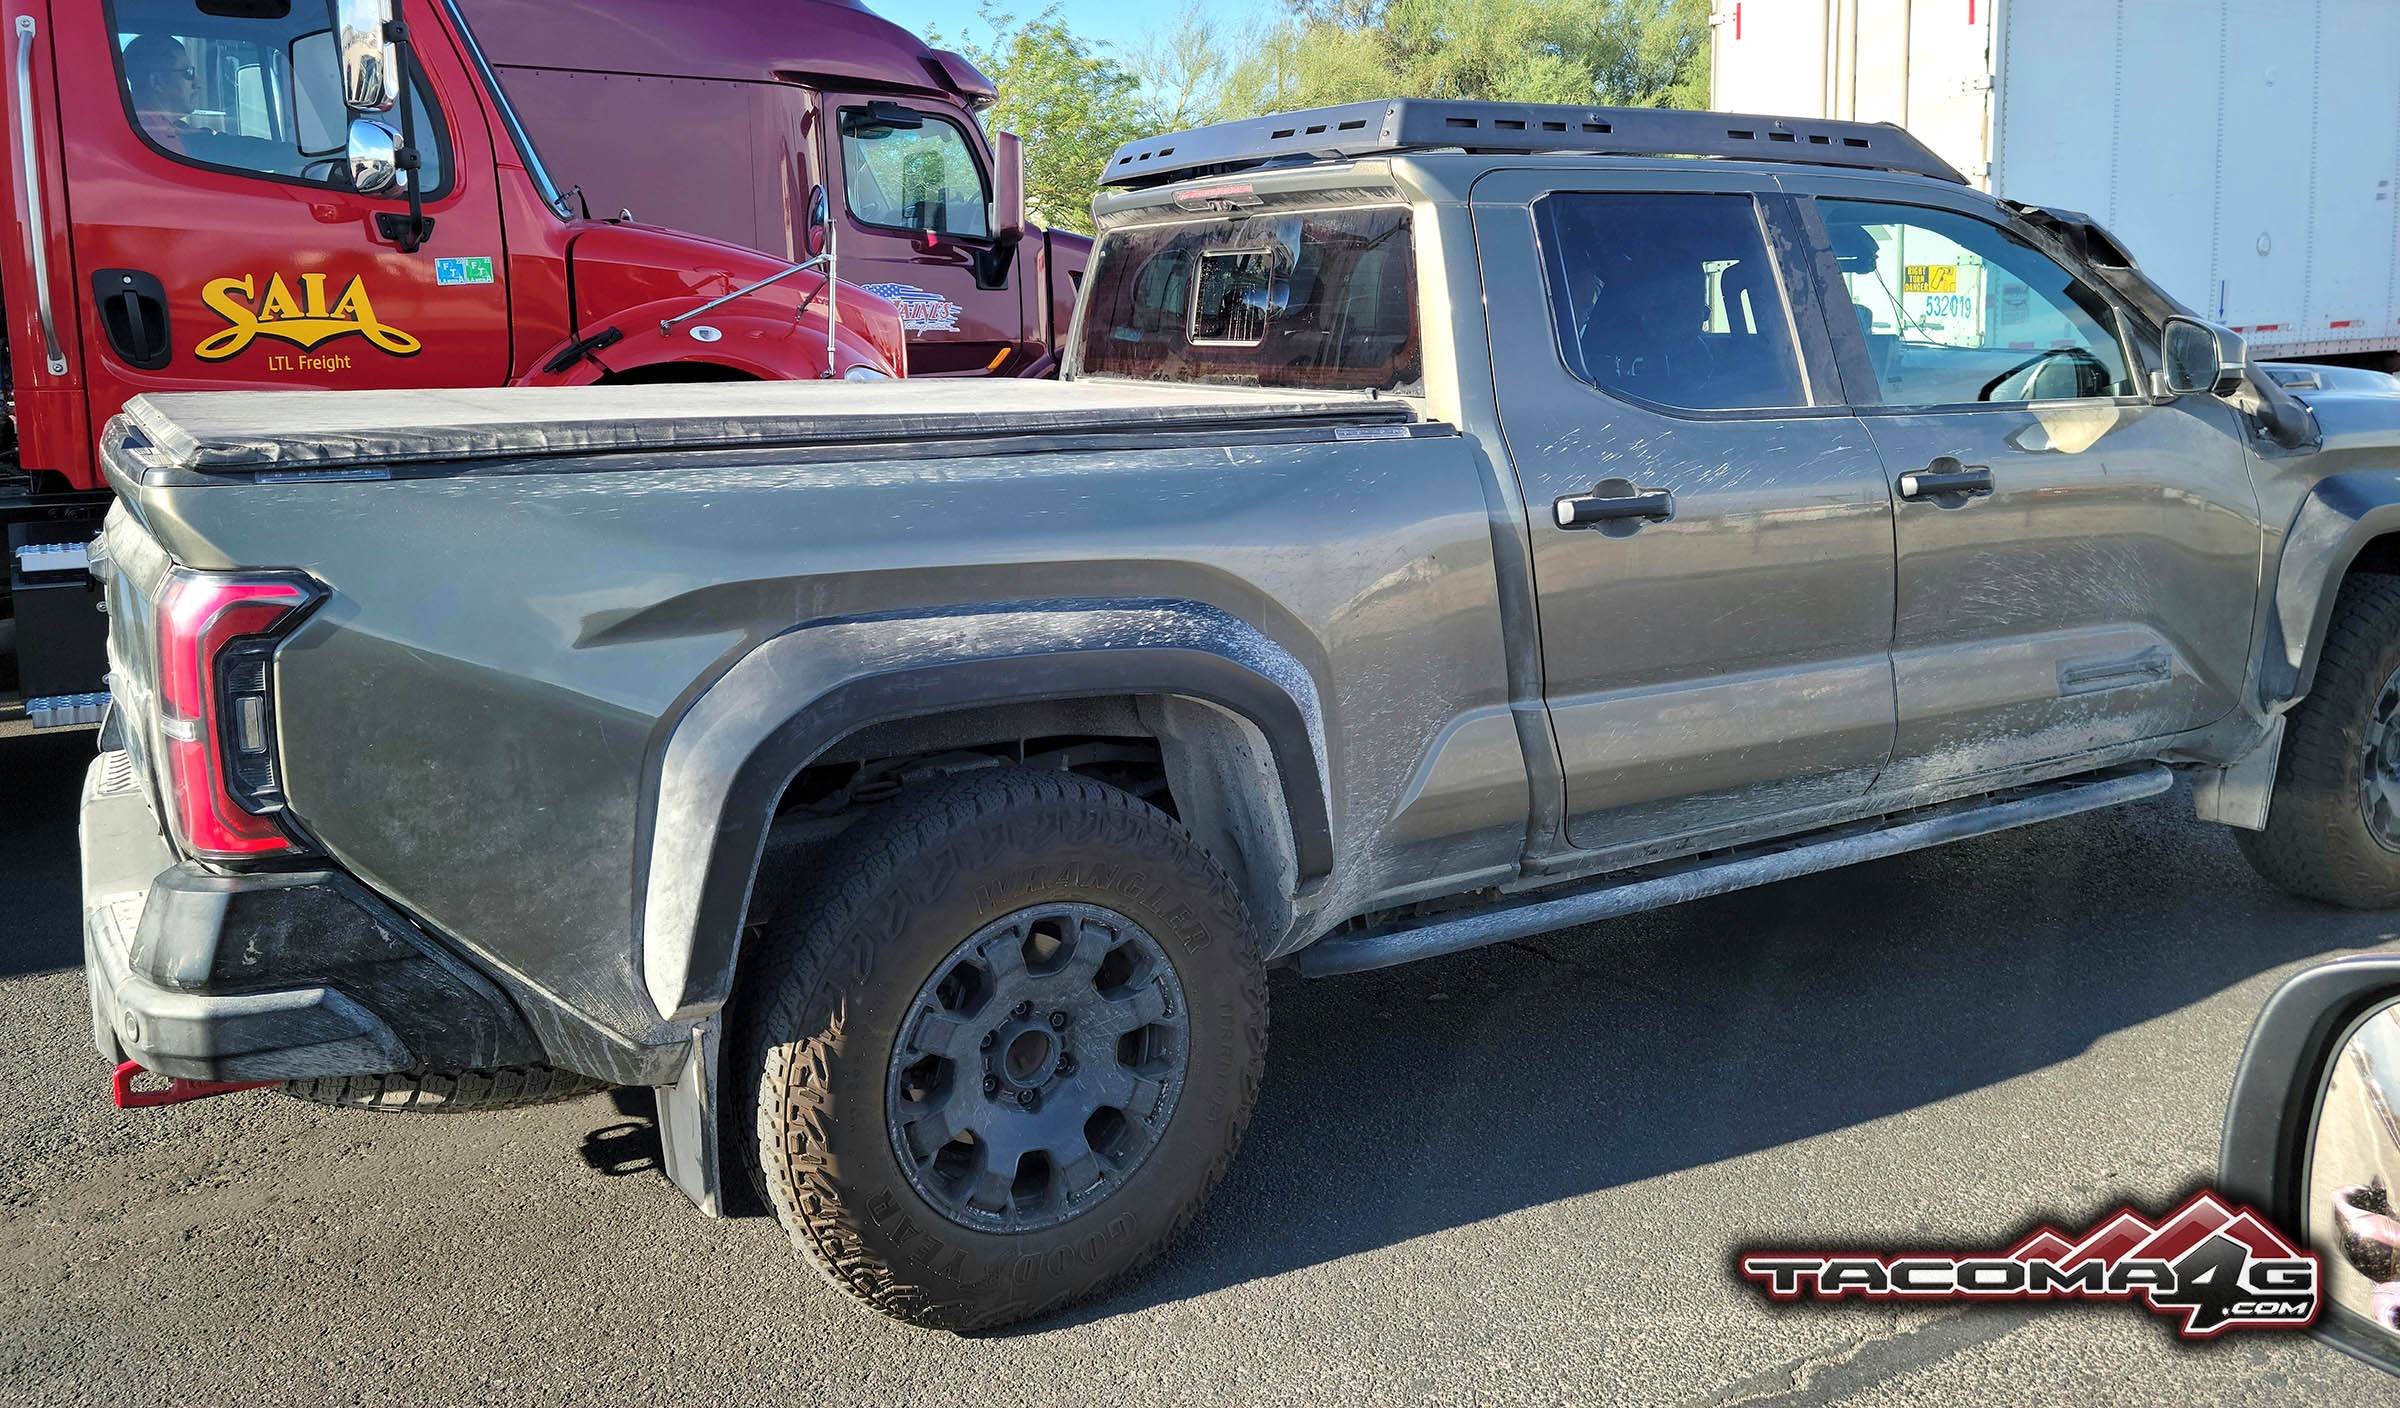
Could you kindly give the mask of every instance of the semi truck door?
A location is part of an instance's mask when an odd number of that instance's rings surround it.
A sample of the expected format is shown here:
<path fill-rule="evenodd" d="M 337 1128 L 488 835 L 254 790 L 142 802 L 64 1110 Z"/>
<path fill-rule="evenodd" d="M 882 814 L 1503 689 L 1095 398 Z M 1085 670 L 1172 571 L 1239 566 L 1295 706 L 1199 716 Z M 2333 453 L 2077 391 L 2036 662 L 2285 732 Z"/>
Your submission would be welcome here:
<path fill-rule="evenodd" d="M 838 157 L 831 164 L 841 277 L 895 302 L 907 333 L 911 375 L 1012 371 L 1011 360 L 1028 355 L 1024 308 L 1016 289 L 1031 251 L 1011 251 L 1003 278 L 992 237 L 988 167 L 981 145 L 954 115 L 863 94 L 826 94 L 823 110 L 832 115 L 828 141 Z"/>
<path fill-rule="evenodd" d="M 1814 204 L 1853 316 L 1835 326 L 1853 393 L 1893 481 L 1898 571 L 1894 655 L 1899 724 L 1893 765 L 1878 786 L 1895 790 L 2083 756 L 2204 726 L 2235 708 L 2249 659 L 2261 535 L 2257 498 L 2239 414 L 2202 395 L 2157 405 L 2143 394 L 2143 356 L 2102 285 L 2046 254 L 2028 237 L 1979 216 L 1980 198 L 1912 190 L 1909 202 L 1832 198 L 1834 189 L 1870 194 L 1865 185 L 1811 177 L 1825 192 Z"/>
<path fill-rule="evenodd" d="M 91 419 L 95 427 L 134 393 L 202 389 L 340 389 L 503 384 L 511 366 L 505 260 L 489 141 L 467 72 L 443 31 L 420 10 L 414 90 L 431 240 L 406 254 L 378 219 L 405 215 L 405 200 L 350 190 L 345 154 L 347 122 L 326 6 L 302 3 L 225 5 L 214 0 L 116 0 L 115 4 L 65 7 L 58 31 L 61 69 L 86 76 L 62 92 L 78 299 Z"/>
<path fill-rule="evenodd" d="M 1889 757 L 1894 714 L 1889 655 L 1893 585 L 1890 496 L 1871 440 L 1841 403 L 1805 260 L 1794 269 L 1786 203 L 1769 183 L 1706 173 L 1579 177 L 1571 190 L 1548 172 L 1496 172 L 1477 181 L 1474 205 L 1497 405 L 1532 538 L 1545 689 L 1563 767 L 1571 842 L 1602 851 L 1732 827 L 1753 829 L 1862 798 Z"/>

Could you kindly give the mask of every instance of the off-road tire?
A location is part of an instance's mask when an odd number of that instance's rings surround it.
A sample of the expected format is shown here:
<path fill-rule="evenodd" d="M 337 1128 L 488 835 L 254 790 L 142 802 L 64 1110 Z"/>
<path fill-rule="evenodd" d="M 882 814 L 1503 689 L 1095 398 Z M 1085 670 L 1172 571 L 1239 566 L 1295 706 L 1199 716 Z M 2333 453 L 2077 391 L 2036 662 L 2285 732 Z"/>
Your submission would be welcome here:
<path fill-rule="evenodd" d="M 283 1082 L 283 1093 L 310 1103 L 378 1112 L 401 1113 L 462 1113 L 511 1109 L 561 1102 L 609 1088 L 608 1083 L 570 1070 L 537 1065 L 491 1069 L 309 1079 Z"/>
<path fill-rule="evenodd" d="M 1224 872 L 1174 819 L 1121 790 L 1065 772 L 997 768 L 929 785 L 859 823 L 744 957 L 728 1046 L 728 1119 L 754 1111 L 757 1137 L 750 1171 L 801 1255 L 835 1284 L 884 1314 L 922 1326 L 969 1332 L 1031 1318 L 1093 1293 L 1152 1261 L 1192 1219 L 1230 1165 L 1256 1098 L 1266 1043 L 1266 986 L 1244 902 Z M 1104 906 L 1144 927 L 1173 966 L 1190 1028 L 1178 1098 L 1147 1154 L 1098 1202 L 1047 1228 L 997 1232 L 966 1225 L 941 1211 L 909 1181 L 887 1120 L 887 1088 L 897 1044 L 921 989 L 973 934 L 1044 904 Z"/>
<path fill-rule="evenodd" d="M 2400 854 L 2377 838 L 2361 808 L 2362 778 L 2368 734 L 2380 696 L 2400 666 L 2400 577 L 2364 573 L 2351 576 L 2341 585 L 2314 680 L 2306 697 L 2290 711 L 2265 831 L 2236 831 L 2238 846 L 2257 873 L 2290 894 L 2346 908 L 2370 910 L 2400 907 Z"/>

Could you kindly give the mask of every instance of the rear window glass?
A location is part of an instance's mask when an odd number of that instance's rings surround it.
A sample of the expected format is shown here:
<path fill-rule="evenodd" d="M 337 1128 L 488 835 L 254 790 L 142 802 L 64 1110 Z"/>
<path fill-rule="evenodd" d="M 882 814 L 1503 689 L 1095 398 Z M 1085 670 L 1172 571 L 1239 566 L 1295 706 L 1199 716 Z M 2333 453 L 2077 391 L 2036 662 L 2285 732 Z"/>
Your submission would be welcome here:
<path fill-rule="evenodd" d="M 1409 213 L 1403 209 L 1375 208 L 1238 217 L 1116 230 L 1102 238 L 1089 271 L 1078 372 L 1214 384 L 1419 392 L 1423 384 Z"/>

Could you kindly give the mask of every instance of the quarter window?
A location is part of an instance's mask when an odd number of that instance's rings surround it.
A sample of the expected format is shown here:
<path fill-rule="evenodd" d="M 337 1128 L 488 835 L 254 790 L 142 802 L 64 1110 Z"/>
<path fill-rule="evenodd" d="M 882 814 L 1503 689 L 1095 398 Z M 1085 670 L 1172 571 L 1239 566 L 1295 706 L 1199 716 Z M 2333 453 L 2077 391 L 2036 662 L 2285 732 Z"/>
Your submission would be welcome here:
<path fill-rule="evenodd" d="M 337 51 L 323 0 L 249 0 L 237 6 L 218 0 L 119 0 L 112 10 L 119 87 L 131 121 L 146 142 L 172 158 L 202 165 L 344 189 L 350 186 L 346 151 L 349 114 L 342 104 Z M 423 84 L 412 76 L 425 193 L 439 193 L 446 181 L 437 115 Z"/>
<path fill-rule="evenodd" d="M 1996 225 L 1951 211 L 1871 202 L 1820 200 L 1818 205 L 1884 405 L 1909 407 L 2113 397 L 2136 394 L 2113 308 L 2100 293 L 2038 250 Z"/>
<path fill-rule="evenodd" d="M 1786 307 L 1753 199 L 1739 195 L 1578 193 L 1544 197 L 1537 216 L 1547 269 L 1554 326 L 1561 354 L 1573 374 L 1605 391 L 1672 408 L 1711 411 L 1796 407 L 1808 404 Z"/>
<path fill-rule="evenodd" d="M 842 109 L 840 122 L 847 204 L 853 216 L 864 224 L 978 240 L 990 239 L 988 197 L 980 166 L 963 130 L 947 119 L 879 102 L 874 107 Z"/>

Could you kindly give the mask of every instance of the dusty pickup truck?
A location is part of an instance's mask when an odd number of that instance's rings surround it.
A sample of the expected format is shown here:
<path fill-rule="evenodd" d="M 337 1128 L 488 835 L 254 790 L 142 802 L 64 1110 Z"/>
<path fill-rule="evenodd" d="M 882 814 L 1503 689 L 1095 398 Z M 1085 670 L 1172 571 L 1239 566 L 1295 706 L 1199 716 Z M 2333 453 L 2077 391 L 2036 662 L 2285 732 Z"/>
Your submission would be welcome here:
<path fill-rule="evenodd" d="M 1991 200 L 1895 128 L 1715 115 L 1394 101 L 1243 122 L 1135 144 L 1115 156 L 1063 382 L 166 397 L 134 401 L 106 436 L 117 506 L 102 540 L 114 699 L 82 808 L 93 1034 L 104 1054 L 180 1083 L 279 1082 L 303 1098 L 395 1110 L 489 1106 L 611 1085 L 655 1087 L 669 1176 L 712 1213 L 751 1186 L 831 1279 L 890 1315 L 964 1329 L 1041 1313 L 1157 1255 L 1227 1169 L 1261 1077 L 1269 969 L 1367 970 L 2162 794 L 2177 776 L 2273 883 L 2339 905 L 2400 902 L 2400 382 L 2366 370 L 2251 366 L 2236 336 L 2183 313 L 2087 218 Z"/>

